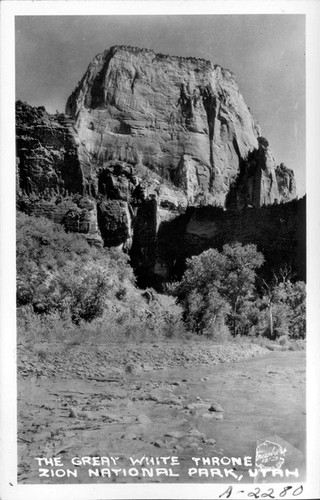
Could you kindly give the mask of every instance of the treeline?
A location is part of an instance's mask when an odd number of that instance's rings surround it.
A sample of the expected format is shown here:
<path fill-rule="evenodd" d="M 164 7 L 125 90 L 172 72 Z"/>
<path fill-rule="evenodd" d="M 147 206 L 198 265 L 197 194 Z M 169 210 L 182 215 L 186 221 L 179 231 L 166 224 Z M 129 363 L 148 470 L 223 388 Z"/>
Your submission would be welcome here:
<path fill-rule="evenodd" d="M 167 292 L 174 296 L 180 307 L 169 310 L 166 303 L 161 303 L 156 293 L 143 294 L 136 286 L 134 274 L 127 255 L 114 250 L 97 248 L 89 245 L 84 236 L 76 233 L 68 233 L 60 226 L 45 218 L 32 216 L 17 212 L 17 299 L 19 332 L 26 335 L 59 336 L 64 337 L 67 331 L 81 331 L 86 335 L 100 335 L 104 338 L 150 337 L 161 336 L 166 337 L 199 335 L 220 341 L 240 335 L 266 337 L 271 340 L 304 339 L 306 334 L 305 287 L 304 282 L 293 282 L 284 268 L 268 283 L 257 278 L 257 271 L 263 264 L 264 258 L 254 245 L 225 245 L 222 251 L 211 249 L 187 260 L 186 270 L 181 281 L 167 285 Z M 162 300 L 169 300 L 162 296 Z"/>
<path fill-rule="evenodd" d="M 251 244 L 243 246 L 239 243 L 224 245 L 222 253 L 215 249 L 208 250 L 199 255 L 187 260 L 186 270 L 180 282 L 173 283 L 167 288 L 177 299 L 183 309 L 183 318 L 189 329 L 199 334 L 214 338 L 222 338 L 230 334 L 234 336 L 240 335 L 263 336 L 271 340 L 282 339 L 304 339 L 306 334 L 306 294 L 304 282 L 293 282 L 290 278 L 290 270 L 285 268 L 279 271 L 269 283 L 258 278 L 256 272 L 264 262 L 263 254 L 258 252 L 256 246 Z"/>

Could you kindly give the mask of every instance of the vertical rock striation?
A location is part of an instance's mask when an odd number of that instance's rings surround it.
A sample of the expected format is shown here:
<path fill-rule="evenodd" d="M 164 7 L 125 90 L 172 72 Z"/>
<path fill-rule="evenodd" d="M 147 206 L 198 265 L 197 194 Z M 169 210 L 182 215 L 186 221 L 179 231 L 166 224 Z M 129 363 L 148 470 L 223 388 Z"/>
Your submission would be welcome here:
<path fill-rule="evenodd" d="M 230 187 L 237 178 L 241 161 L 247 157 L 249 152 L 258 147 L 259 129 L 243 99 L 231 72 L 202 59 L 163 56 L 152 51 L 120 46 L 114 47 L 95 57 L 78 86 L 68 100 L 66 110 L 75 120 L 78 133 L 89 152 L 89 163 L 99 169 L 111 161 L 120 160 L 134 165 L 140 163 L 163 178 L 171 181 L 185 193 L 189 204 L 225 204 Z"/>

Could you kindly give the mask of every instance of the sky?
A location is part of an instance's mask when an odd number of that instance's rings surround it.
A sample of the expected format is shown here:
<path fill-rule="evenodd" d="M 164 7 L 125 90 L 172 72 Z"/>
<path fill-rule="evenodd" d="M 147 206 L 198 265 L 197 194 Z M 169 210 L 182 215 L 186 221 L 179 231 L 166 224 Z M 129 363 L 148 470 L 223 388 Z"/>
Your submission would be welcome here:
<path fill-rule="evenodd" d="M 152 49 L 156 52 L 172 55 L 191 56 L 207 59 L 233 72 L 242 94 L 254 117 L 260 124 L 263 136 L 268 139 L 271 151 L 277 163 L 283 163 L 295 172 L 298 196 L 305 194 L 305 137 L 306 133 L 305 116 L 305 15 L 287 14 L 266 14 L 254 15 L 233 15 L 181 15 L 139 16 L 17 16 L 15 36 L 16 50 L 16 98 L 35 106 L 45 106 L 48 112 L 64 111 L 67 99 L 83 75 L 94 56 L 114 45 L 128 45 Z"/>

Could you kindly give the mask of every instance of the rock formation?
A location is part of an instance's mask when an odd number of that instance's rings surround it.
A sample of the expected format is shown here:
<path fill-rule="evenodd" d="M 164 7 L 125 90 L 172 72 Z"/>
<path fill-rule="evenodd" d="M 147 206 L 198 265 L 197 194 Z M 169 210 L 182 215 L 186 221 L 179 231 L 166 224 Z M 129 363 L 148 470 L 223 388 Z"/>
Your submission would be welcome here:
<path fill-rule="evenodd" d="M 296 184 L 293 171 L 285 166 L 282 162 L 279 166 L 277 166 L 275 171 L 280 195 L 280 200 L 284 202 L 288 202 L 293 199 L 296 193 Z"/>
<path fill-rule="evenodd" d="M 97 224 L 97 210 L 96 201 L 91 197 L 85 196 L 85 181 L 79 158 L 78 150 L 81 146 L 77 135 L 73 127 L 73 122 L 62 114 L 58 115 L 49 115 L 43 107 L 34 108 L 18 100 L 16 107 L 17 161 L 17 194 L 18 208 L 30 214 L 45 216 L 55 222 L 63 224 L 67 230 L 83 233 L 90 242 L 101 246 L 103 244 Z"/>
<path fill-rule="evenodd" d="M 245 103 L 231 72 L 202 59 L 165 56 L 152 51 L 122 46 L 115 46 L 94 58 L 81 81 L 68 100 L 65 111 L 75 119 L 76 128 L 88 155 L 82 159 L 84 165 L 96 169 L 107 168 L 111 161 L 118 160 L 134 165 L 143 165 L 163 179 L 171 180 L 186 196 L 189 205 L 218 205 L 227 206 L 227 198 L 230 190 L 237 183 L 241 166 L 253 151 L 259 151 L 255 164 L 256 176 L 249 202 L 256 206 L 281 200 L 275 171 L 276 165 L 269 150 L 267 141 L 260 137 L 260 128 Z M 296 196 L 292 189 L 291 196 Z"/>
<path fill-rule="evenodd" d="M 166 56 L 147 50 L 121 46 L 116 46 L 96 56 L 67 102 L 65 114 L 49 115 L 43 107 L 33 108 L 19 101 L 17 107 L 18 207 L 27 212 L 46 216 L 63 224 L 70 231 L 79 231 L 96 244 L 119 247 L 131 253 L 134 266 L 150 282 L 155 274 L 164 278 L 170 275 L 170 263 L 161 260 L 160 240 L 164 241 L 165 230 L 175 228 L 175 235 L 182 232 L 175 222 L 183 220 L 187 207 L 215 206 L 236 210 L 290 201 L 296 196 L 293 172 L 282 164 L 277 167 L 269 149 L 268 141 L 261 136 L 260 129 L 243 99 L 231 72 L 202 59 Z"/>
<path fill-rule="evenodd" d="M 75 119 L 78 132 L 89 154 L 88 162 L 96 169 L 107 168 L 109 161 L 120 160 L 135 165 L 140 163 L 163 178 L 171 181 L 185 193 L 189 204 L 224 204 L 231 185 L 238 175 L 240 162 L 258 145 L 259 127 L 255 122 L 239 91 L 231 72 L 204 60 L 164 56 L 150 51 L 121 46 L 112 48 L 95 57 L 78 86 L 68 100 L 65 112 Z"/>

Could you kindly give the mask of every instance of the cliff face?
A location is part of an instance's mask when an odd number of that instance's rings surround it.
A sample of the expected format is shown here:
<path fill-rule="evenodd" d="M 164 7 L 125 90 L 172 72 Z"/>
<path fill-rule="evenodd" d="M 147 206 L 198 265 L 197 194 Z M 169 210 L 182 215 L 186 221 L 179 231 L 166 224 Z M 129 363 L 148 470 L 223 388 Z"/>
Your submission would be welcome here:
<path fill-rule="evenodd" d="M 257 148 L 260 131 L 241 95 L 231 72 L 204 60 L 159 55 L 152 51 L 123 47 L 114 47 L 95 57 L 78 86 L 68 100 L 65 112 L 75 119 L 77 130 L 90 156 L 82 161 L 89 167 L 99 169 L 106 167 L 110 161 L 119 160 L 135 165 L 143 165 L 163 178 L 170 180 L 186 194 L 189 205 L 208 204 L 224 205 L 231 186 L 237 179 L 241 162 L 247 158 L 249 152 Z"/>
<path fill-rule="evenodd" d="M 293 172 L 282 164 L 277 168 L 267 141 L 261 136 L 259 127 L 253 118 L 241 95 L 231 72 L 204 60 L 164 56 L 150 51 L 121 46 L 114 47 L 95 57 L 79 84 L 68 100 L 65 114 L 48 115 L 43 107 L 33 108 L 22 102 L 17 102 L 17 163 L 18 207 L 27 212 L 46 216 L 64 225 L 68 230 L 82 232 L 95 244 L 118 247 L 130 252 L 136 269 L 149 284 L 155 277 L 166 278 L 172 274 L 174 262 L 163 258 L 163 241 L 169 252 L 176 234 L 183 235 L 187 207 L 217 206 L 237 210 L 290 201 L 296 196 Z"/>
<path fill-rule="evenodd" d="M 44 216 L 58 223 L 63 224 L 67 230 L 84 233 L 89 241 L 101 246 L 103 244 L 97 224 L 97 208 L 95 200 L 85 196 L 83 171 L 79 159 L 79 153 L 80 143 L 72 121 L 63 115 L 50 115 L 46 112 L 44 107 L 34 108 L 18 100 L 16 104 L 17 164 L 17 196 L 18 208 L 30 214 Z"/>
<path fill-rule="evenodd" d="M 187 208 L 187 200 L 185 194 L 170 182 L 166 183 L 161 177 L 142 164 L 132 164 L 118 160 L 110 160 L 105 167 L 99 169 L 88 161 L 89 153 L 77 131 L 73 119 L 64 115 L 49 115 L 43 107 L 35 108 L 18 100 L 16 107 L 17 161 L 17 174 L 18 208 L 30 214 L 42 215 L 64 225 L 67 230 L 81 232 L 92 242 L 98 245 L 115 246 L 127 251 L 131 248 L 135 227 L 140 235 L 142 230 L 137 228 L 137 221 L 141 221 L 149 202 L 155 200 L 156 210 L 156 230 L 162 220 L 170 220 Z"/>
<path fill-rule="evenodd" d="M 243 244 L 254 243 L 263 254 L 266 260 L 266 264 L 262 270 L 265 278 L 272 278 L 273 272 L 286 266 L 291 268 L 294 277 L 300 280 L 306 281 L 306 197 L 286 203 L 267 205 L 259 209 L 249 208 L 241 210 L 233 210 L 225 211 L 220 208 L 212 207 L 188 208 L 186 212 L 178 218 L 163 225 L 160 229 L 158 239 L 158 257 L 163 263 L 163 267 L 170 269 L 170 276 L 179 280 L 184 270 L 185 259 L 198 254 L 210 248 L 222 249 L 223 245 L 234 242 L 239 242 Z"/>
<path fill-rule="evenodd" d="M 267 205 L 288 202 L 296 198 L 296 186 L 293 171 L 289 169 L 282 163 L 277 167 L 270 151 L 268 142 L 264 137 L 259 137 L 258 140 L 259 145 L 257 149 L 250 151 L 246 159 L 240 162 L 240 167 L 239 174 L 235 182 L 231 187 L 227 197 L 227 208 L 242 209 L 249 207 L 258 208 Z"/>
<path fill-rule="evenodd" d="M 34 108 L 18 100 L 16 107 L 17 156 L 19 163 L 19 183 L 26 193 L 42 193 L 48 190 L 58 190 L 62 192 L 68 191 L 72 193 L 81 192 L 83 183 L 83 174 L 78 155 L 79 141 L 76 133 L 72 128 L 73 122 L 62 114 L 53 116 L 48 114 L 44 107 Z"/>

